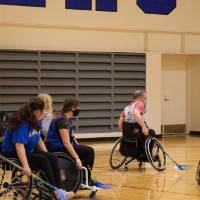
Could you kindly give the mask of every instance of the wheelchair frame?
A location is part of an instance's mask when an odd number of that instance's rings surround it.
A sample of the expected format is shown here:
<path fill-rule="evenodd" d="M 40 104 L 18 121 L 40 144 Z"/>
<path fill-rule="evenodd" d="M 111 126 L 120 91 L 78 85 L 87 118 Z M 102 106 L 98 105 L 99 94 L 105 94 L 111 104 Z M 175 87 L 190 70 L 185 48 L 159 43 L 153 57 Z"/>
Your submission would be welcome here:
<path fill-rule="evenodd" d="M 56 187 L 48 183 L 45 179 L 43 172 L 39 170 L 34 170 L 30 177 L 23 175 L 22 168 L 18 159 L 14 158 L 9 158 L 9 159 L 4 156 L 0 155 L 0 199 L 4 197 L 12 197 L 12 200 L 17 200 L 19 196 L 21 199 L 34 200 L 48 200 L 52 199 L 50 189 L 56 189 Z M 81 188 L 90 190 L 89 198 L 92 199 L 95 197 L 96 193 L 99 189 L 98 187 L 89 185 L 88 172 L 87 168 L 83 167 L 81 170 L 77 170 L 77 181 L 73 187 L 74 188 L 70 188 L 70 191 L 73 190 L 75 194 L 79 189 L 81 186 Z M 75 164 L 74 160 L 62 152 L 56 152 L 55 154 L 58 158 L 65 159 Z M 62 175 L 61 173 L 62 188 L 67 191 L 69 191 L 69 188 L 67 188 L 62 180 Z M 85 182 L 83 182 L 83 176 L 82 169 L 86 175 Z M 6 174 L 7 172 L 12 174 Z M 14 175 L 18 173 L 18 176 Z M 5 180 L 3 179 L 8 178 Z"/>

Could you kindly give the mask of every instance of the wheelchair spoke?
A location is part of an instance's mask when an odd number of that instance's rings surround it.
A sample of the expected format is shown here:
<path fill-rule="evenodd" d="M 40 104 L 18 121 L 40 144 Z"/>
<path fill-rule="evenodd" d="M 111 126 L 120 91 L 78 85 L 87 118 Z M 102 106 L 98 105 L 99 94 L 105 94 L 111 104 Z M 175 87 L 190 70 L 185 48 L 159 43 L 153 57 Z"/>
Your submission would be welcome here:
<path fill-rule="evenodd" d="M 166 167 L 166 156 L 162 146 L 161 145 L 157 139 L 153 138 L 148 138 L 145 144 L 145 149 L 147 157 L 150 163 L 156 170 L 161 171 L 165 169 Z"/>
<path fill-rule="evenodd" d="M 110 166 L 114 169 L 116 169 L 123 165 L 127 158 L 127 157 L 122 155 L 120 151 L 120 147 L 122 139 L 123 138 L 119 138 L 115 143 L 111 152 L 110 159 Z"/>
<path fill-rule="evenodd" d="M 23 175 L 22 171 L 21 171 L 11 164 L 7 163 L 3 163 L 1 166 L 0 171 L 0 184 L 1 182 L 0 189 L 0 199 L 7 199 L 11 200 L 28 199 L 29 194 L 31 190 L 31 185 L 30 178 L 27 178 L 29 177 Z M 17 163 L 17 164 L 19 163 L 14 160 L 12 160 L 13 163 Z"/>

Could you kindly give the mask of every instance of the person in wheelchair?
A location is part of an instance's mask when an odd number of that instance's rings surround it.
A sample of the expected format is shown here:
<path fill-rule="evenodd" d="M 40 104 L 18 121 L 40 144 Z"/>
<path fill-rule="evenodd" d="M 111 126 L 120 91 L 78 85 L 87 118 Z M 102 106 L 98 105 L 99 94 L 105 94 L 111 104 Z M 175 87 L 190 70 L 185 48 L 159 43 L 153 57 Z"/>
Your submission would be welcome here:
<path fill-rule="evenodd" d="M 22 165 L 22 169 L 24 174 L 31 177 L 32 171 L 31 169 L 34 165 L 34 169 L 40 170 L 44 173 L 47 180 L 50 184 L 55 186 L 58 189 L 52 189 L 52 193 L 56 199 L 62 199 L 63 195 L 66 200 L 74 196 L 74 192 L 67 192 L 61 189 L 61 177 L 57 175 L 60 173 L 58 163 L 57 157 L 54 155 L 48 152 L 40 136 L 41 126 L 40 128 L 39 122 L 43 117 L 44 106 L 44 102 L 40 99 L 34 98 L 28 103 L 23 106 L 15 113 L 11 117 L 8 122 L 8 127 L 5 131 L 2 144 L 2 154 L 6 157 L 11 158 L 15 157 L 19 159 Z"/>
<path fill-rule="evenodd" d="M 51 122 L 47 136 L 46 143 L 47 147 L 50 152 L 65 152 L 75 160 L 79 168 L 82 169 L 82 165 L 86 167 L 88 169 L 89 179 L 90 181 L 91 175 L 91 171 L 93 167 L 94 161 L 94 150 L 92 147 L 78 144 L 73 134 L 72 119 L 78 115 L 80 110 L 79 109 L 79 103 L 80 102 L 75 99 L 66 99 L 64 102 L 63 107 L 61 112 L 57 114 Z"/>
<path fill-rule="evenodd" d="M 44 141 L 46 139 L 48 131 L 51 121 L 53 117 L 53 111 L 52 102 L 52 98 L 49 94 L 45 93 L 41 93 L 39 94 L 38 94 L 37 98 L 38 98 L 44 101 L 44 117 L 41 121 L 41 128 L 42 128 L 41 133 L 41 137 Z"/>
<path fill-rule="evenodd" d="M 130 132 L 135 134 L 137 138 L 138 144 L 139 153 L 143 155 L 145 155 L 145 151 L 144 147 L 146 138 L 147 138 L 150 132 L 151 136 L 155 136 L 155 131 L 152 130 L 154 129 L 149 129 L 145 121 L 146 106 L 146 102 L 147 96 L 146 92 L 142 90 L 136 90 L 133 95 L 133 99 L 131 103 L 125 107 L 123 111 L 120 116 L 118 123 L 118 127 L 122 130 L 123 134 L 123 135 L 127 135 L 128 131 L 132 128 L 132 132 Z"/>

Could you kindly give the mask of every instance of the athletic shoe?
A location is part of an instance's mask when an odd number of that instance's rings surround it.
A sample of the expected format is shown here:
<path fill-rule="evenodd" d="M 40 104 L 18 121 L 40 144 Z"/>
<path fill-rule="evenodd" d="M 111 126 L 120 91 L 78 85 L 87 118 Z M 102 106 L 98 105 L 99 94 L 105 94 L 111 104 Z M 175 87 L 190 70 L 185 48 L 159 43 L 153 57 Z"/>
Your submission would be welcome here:
<path fill-rule="evenodd" d="M 65 196 L 67 200 L 73 198 L 75 195 L 73 191 L 69 191 L 69 192 L 63 190 Z"/>
<path fill-rule="evenodd" d="M 54 193 L 56 200 L 67 200 L 67 199 L 63 190 L 61 189 L 58 189 L 54 190 Z"/>

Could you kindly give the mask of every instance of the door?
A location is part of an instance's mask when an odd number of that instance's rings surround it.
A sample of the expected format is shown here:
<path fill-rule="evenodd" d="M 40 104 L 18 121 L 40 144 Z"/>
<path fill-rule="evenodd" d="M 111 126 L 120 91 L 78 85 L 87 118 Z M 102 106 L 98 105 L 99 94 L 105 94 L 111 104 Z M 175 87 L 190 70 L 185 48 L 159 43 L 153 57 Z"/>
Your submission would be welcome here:
<path fill-rule="evenodd" d="M 185 133 L 186 131 L 186 60 L 185 56 L 181 55 L 162 55 L 162 133 L 166 133 L 170 134 L 175 133 Z"/>

